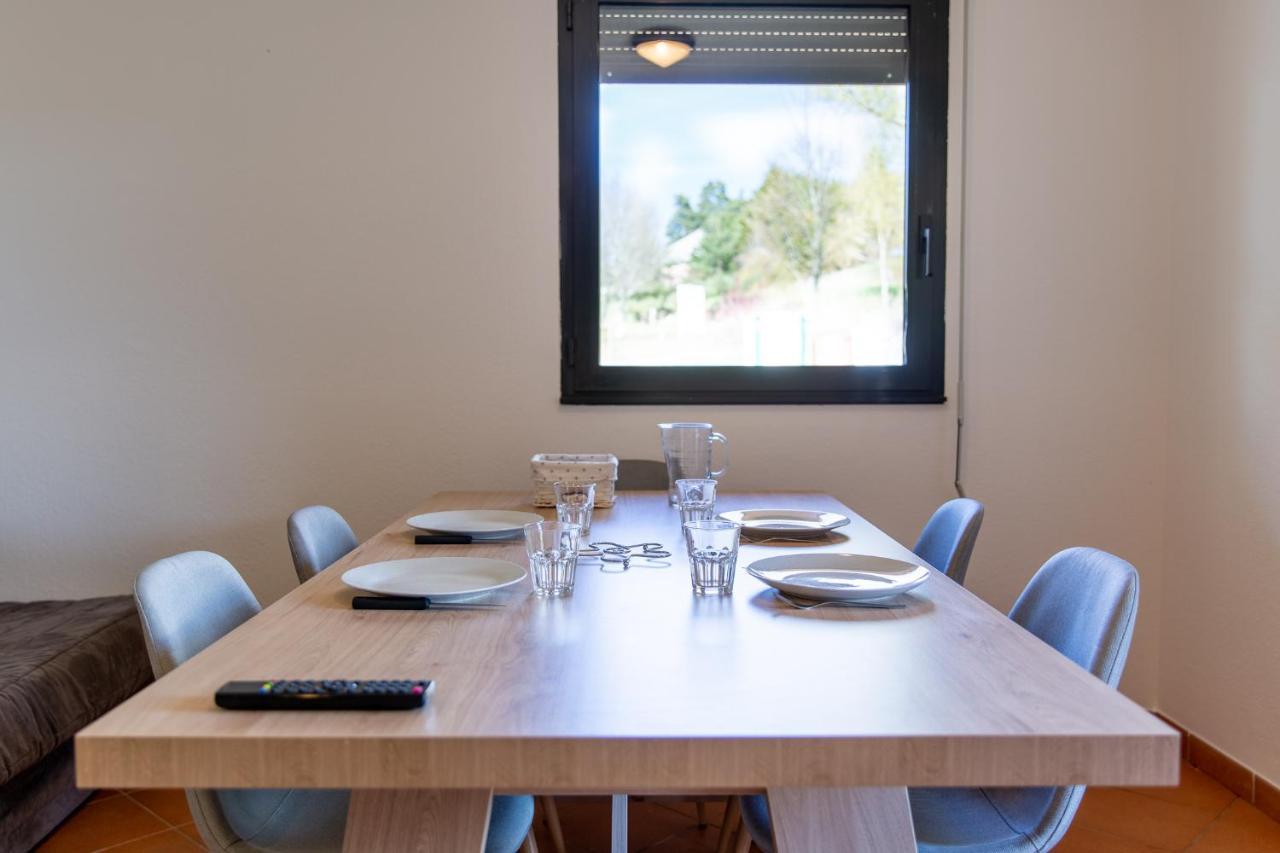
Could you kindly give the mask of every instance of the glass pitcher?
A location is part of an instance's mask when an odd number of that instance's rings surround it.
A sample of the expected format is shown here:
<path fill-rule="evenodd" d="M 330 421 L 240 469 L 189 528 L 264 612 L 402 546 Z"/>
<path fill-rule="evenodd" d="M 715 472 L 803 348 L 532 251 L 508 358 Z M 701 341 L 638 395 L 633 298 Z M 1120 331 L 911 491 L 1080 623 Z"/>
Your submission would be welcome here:
<path fill-rule="evenodd" d="M 720 478 L 728 468 L 728 442 L 724 435 L 714 431 L 711 423 L 661 423 L 659 425 L 663 451 L 669 477 L 668 490 L 669 500 L 674 506 L 678 499 L 674 485 L 677 479 Z M 721 445 L 721 468 L 713 470 L 713 445 L 717 443 Z"/>

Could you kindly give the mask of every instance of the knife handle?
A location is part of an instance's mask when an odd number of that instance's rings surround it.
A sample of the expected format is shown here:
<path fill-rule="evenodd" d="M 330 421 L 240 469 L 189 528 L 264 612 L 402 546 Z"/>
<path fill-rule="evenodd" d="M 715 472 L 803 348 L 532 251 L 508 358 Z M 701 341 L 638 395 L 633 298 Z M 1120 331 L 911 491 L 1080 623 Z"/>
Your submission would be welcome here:
<path fill-rule="evenodd" d="M 457 534 L 419 534 L 414 537 L 415 544 L 420 545 L 449 544 L 472 544 L 472 536 Z"/>
<path fill-rule="evenodd" d="M 352 600 L 352 609 L 377 610 L 427 610 L 431 604 L 426 597 L 418 596 L 354 596 Z"/>

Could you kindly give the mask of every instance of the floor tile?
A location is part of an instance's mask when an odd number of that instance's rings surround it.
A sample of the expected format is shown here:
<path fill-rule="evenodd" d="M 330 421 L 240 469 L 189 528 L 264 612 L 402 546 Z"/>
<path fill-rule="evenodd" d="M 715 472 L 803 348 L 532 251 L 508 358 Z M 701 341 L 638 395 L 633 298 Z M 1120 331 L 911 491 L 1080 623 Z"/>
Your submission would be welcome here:
<path fill-rule="evenodd" d="M 1193 767 L 1188 762 L 1183 762 L 1179 786 L 1173 787 L 1129 788 L 1125 789 L 1173 803 L 1220 812 L 1235 798 L 1235 794 L 1209 776 Z"/>
<path fill-rule="evenodd" d="M 714 853 L 717 847 L 719 835 L 719 828 L 708 828 L 699 830 L 695 825 L 671 836 L 658 844 L 647 849 L 646 853 Z"/>
<path fill-rule="evenodd" d="M 169 829 L 166 823 L 127 797 L 114 797 L 84 805 L 55 831 L 38 849 L 42 853 L 86 853 Z"/>
<path fill-rule="evenodd" d="M 632 803 L 629 808 L 628 831 L 628 849 L 637 853 L 641 853 L 689 828 L 696 828 L 696 819 L 675 810 L 653 803 Z"/>
<path fill-rule="evenodd" d="M 1241 800 L 1235 800 L 1222 814 L 1196 841 L 1189 849 L 1193 853 L 1264 853 L 1275 853 L 1280 850 L 1280 825 L 1251 805 Z"/>
<path fill-rule="evenodd" d="M 685 798 L 667 797 L 647 797 L 642 800 L 631 798 L 632 808 L 643 807 L 661 807 L 684 815 L 690 819 L 696 821 L 696 807 L 693 801 Z"/>
<path fill-rule="evenodd" d="M 1184 850 L 1219 814 L 1216 810 L 1177 804 L 1121 789 L 1092 788 L 1087 792 L 1075 822 L 1086 828 L 1168 851 Z"/>
<path fill-rule="evenodd" d="M 198 830 L 193 822 L 176 827 L 177 829 L 194 841 L 198 845 L 203 848 L 204 842 L 200 835 Z"/>
<path fill-rule="evenodd" d="M 185 835 L 177 829 L 170 829 L 163 832 L 143 837 L 120 845 L 107 848 L 106 853 L 193 853 L 204 848 L 194 843 Z"/>
<path fill-rule="evenodd" d="M 643 803 L 672 810 L 684 816 L 694 826 L 697 822 L 697 803 L 693 799 L 681 797 L 662 797 L 660 798 L 647 798 L 643 801 L 633 801 L 633 806 Z M 722 820 L 726 798 L 722 797 L 708 797 L 703 799 L 704 809 L 708 825 L 719 826 Z"/>
<path fill-rule="evenodd" d="M 1159 848 L 1104 833 L 1075 824 L 1060 844 L 1054 848 L 1055 853 L 1164 853 Z"/>
<path fill-rule="evenodd" d="M 557 796 L 556 804 L 567 847 L 573 853 L 610 853 L 611 821 L 610 802 L 609 797 L 581 797 Z M 540 821 L 535 824 L 535 833 L 540 852 L 551 853 L 554 849 L 551 845 L 550 836 Z"/>
<path fill-rule="evenodd" d="M 150 789 L 132 791 L 128 796 L 175 827 L 192 821 L 184 789 Z"/>
<path fill-rule="evenodd" d="M 96 802 L 113 797 L 120 796 L 124 793 L 120 790 L 110 789 L 101 789 L 94 792 L 90 797 L 88 802 Z"/>

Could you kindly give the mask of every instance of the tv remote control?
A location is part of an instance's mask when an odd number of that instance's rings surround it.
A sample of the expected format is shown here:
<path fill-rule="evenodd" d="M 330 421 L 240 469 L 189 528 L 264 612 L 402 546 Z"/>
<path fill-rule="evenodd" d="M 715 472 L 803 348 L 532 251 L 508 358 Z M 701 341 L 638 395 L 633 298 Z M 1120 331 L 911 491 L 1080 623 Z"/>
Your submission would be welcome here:
<path fill-rule="evenodd" d="M 306 680 L 267 679 L 258 681 L 233 681 L 225 684 L 214 694 L 217 707 L 233 710 L 404 710 L 424 707 L 434 685 L 431 680 L 380 680 L 360 681 L 344 679 Z"/>

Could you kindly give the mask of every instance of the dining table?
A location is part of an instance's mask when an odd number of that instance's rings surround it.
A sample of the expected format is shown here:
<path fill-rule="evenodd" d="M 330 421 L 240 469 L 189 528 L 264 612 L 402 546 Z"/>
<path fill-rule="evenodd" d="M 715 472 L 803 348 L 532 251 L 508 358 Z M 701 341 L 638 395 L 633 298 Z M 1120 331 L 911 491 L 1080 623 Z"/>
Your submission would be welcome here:
<path fill-rule="evenodd" d="M 352 790 L 343 846 L 350 851 L 481 851 L 493 793 L 695 795 L 767 794 L 778 851 L 903 851 L 916 849 L 907 791 L 912 786 L 1175 785 L 1180 772 L 1177 732 L 936 570 L 896 608 L 794 608 L 743 569 L 757 559 L 781 553 L 853 552 L 921 562 L 911 551 L 830 495 L 800 492 L 722 492 L 716 509 L 804 509 L 843 513 L 851 522 L 813 542 L 743 540 L 731 596 L 694 596 L 677 512 L 664 492 L 618 492 L 613 506 L 596 508 L 589 541 L 663 543 L 672 556 L 614 564 L 580 557 L 573 594 L 558 599 L 535 596 L 529 578 L 487 597 L 501 608 L 448 611 L 353 610 L 344 571 L 373 562 L 424 556 L 483 556 L 528 565 L 520 538 L 460 545 L 417 545 L 407 519 L 424 511 L 518 508 L 554 519 L 555 509 L 533 509 L 528 492 L 440 492 L 171 672 L 79 732 L 75 740 L 77 783 L 82 788 L 336 788 Z M 426 708 L 410 711 L 227 711 L 214 706 L 214 692 L 228 680 L 319 679 L 432 679 L 436 688 Z"/>

